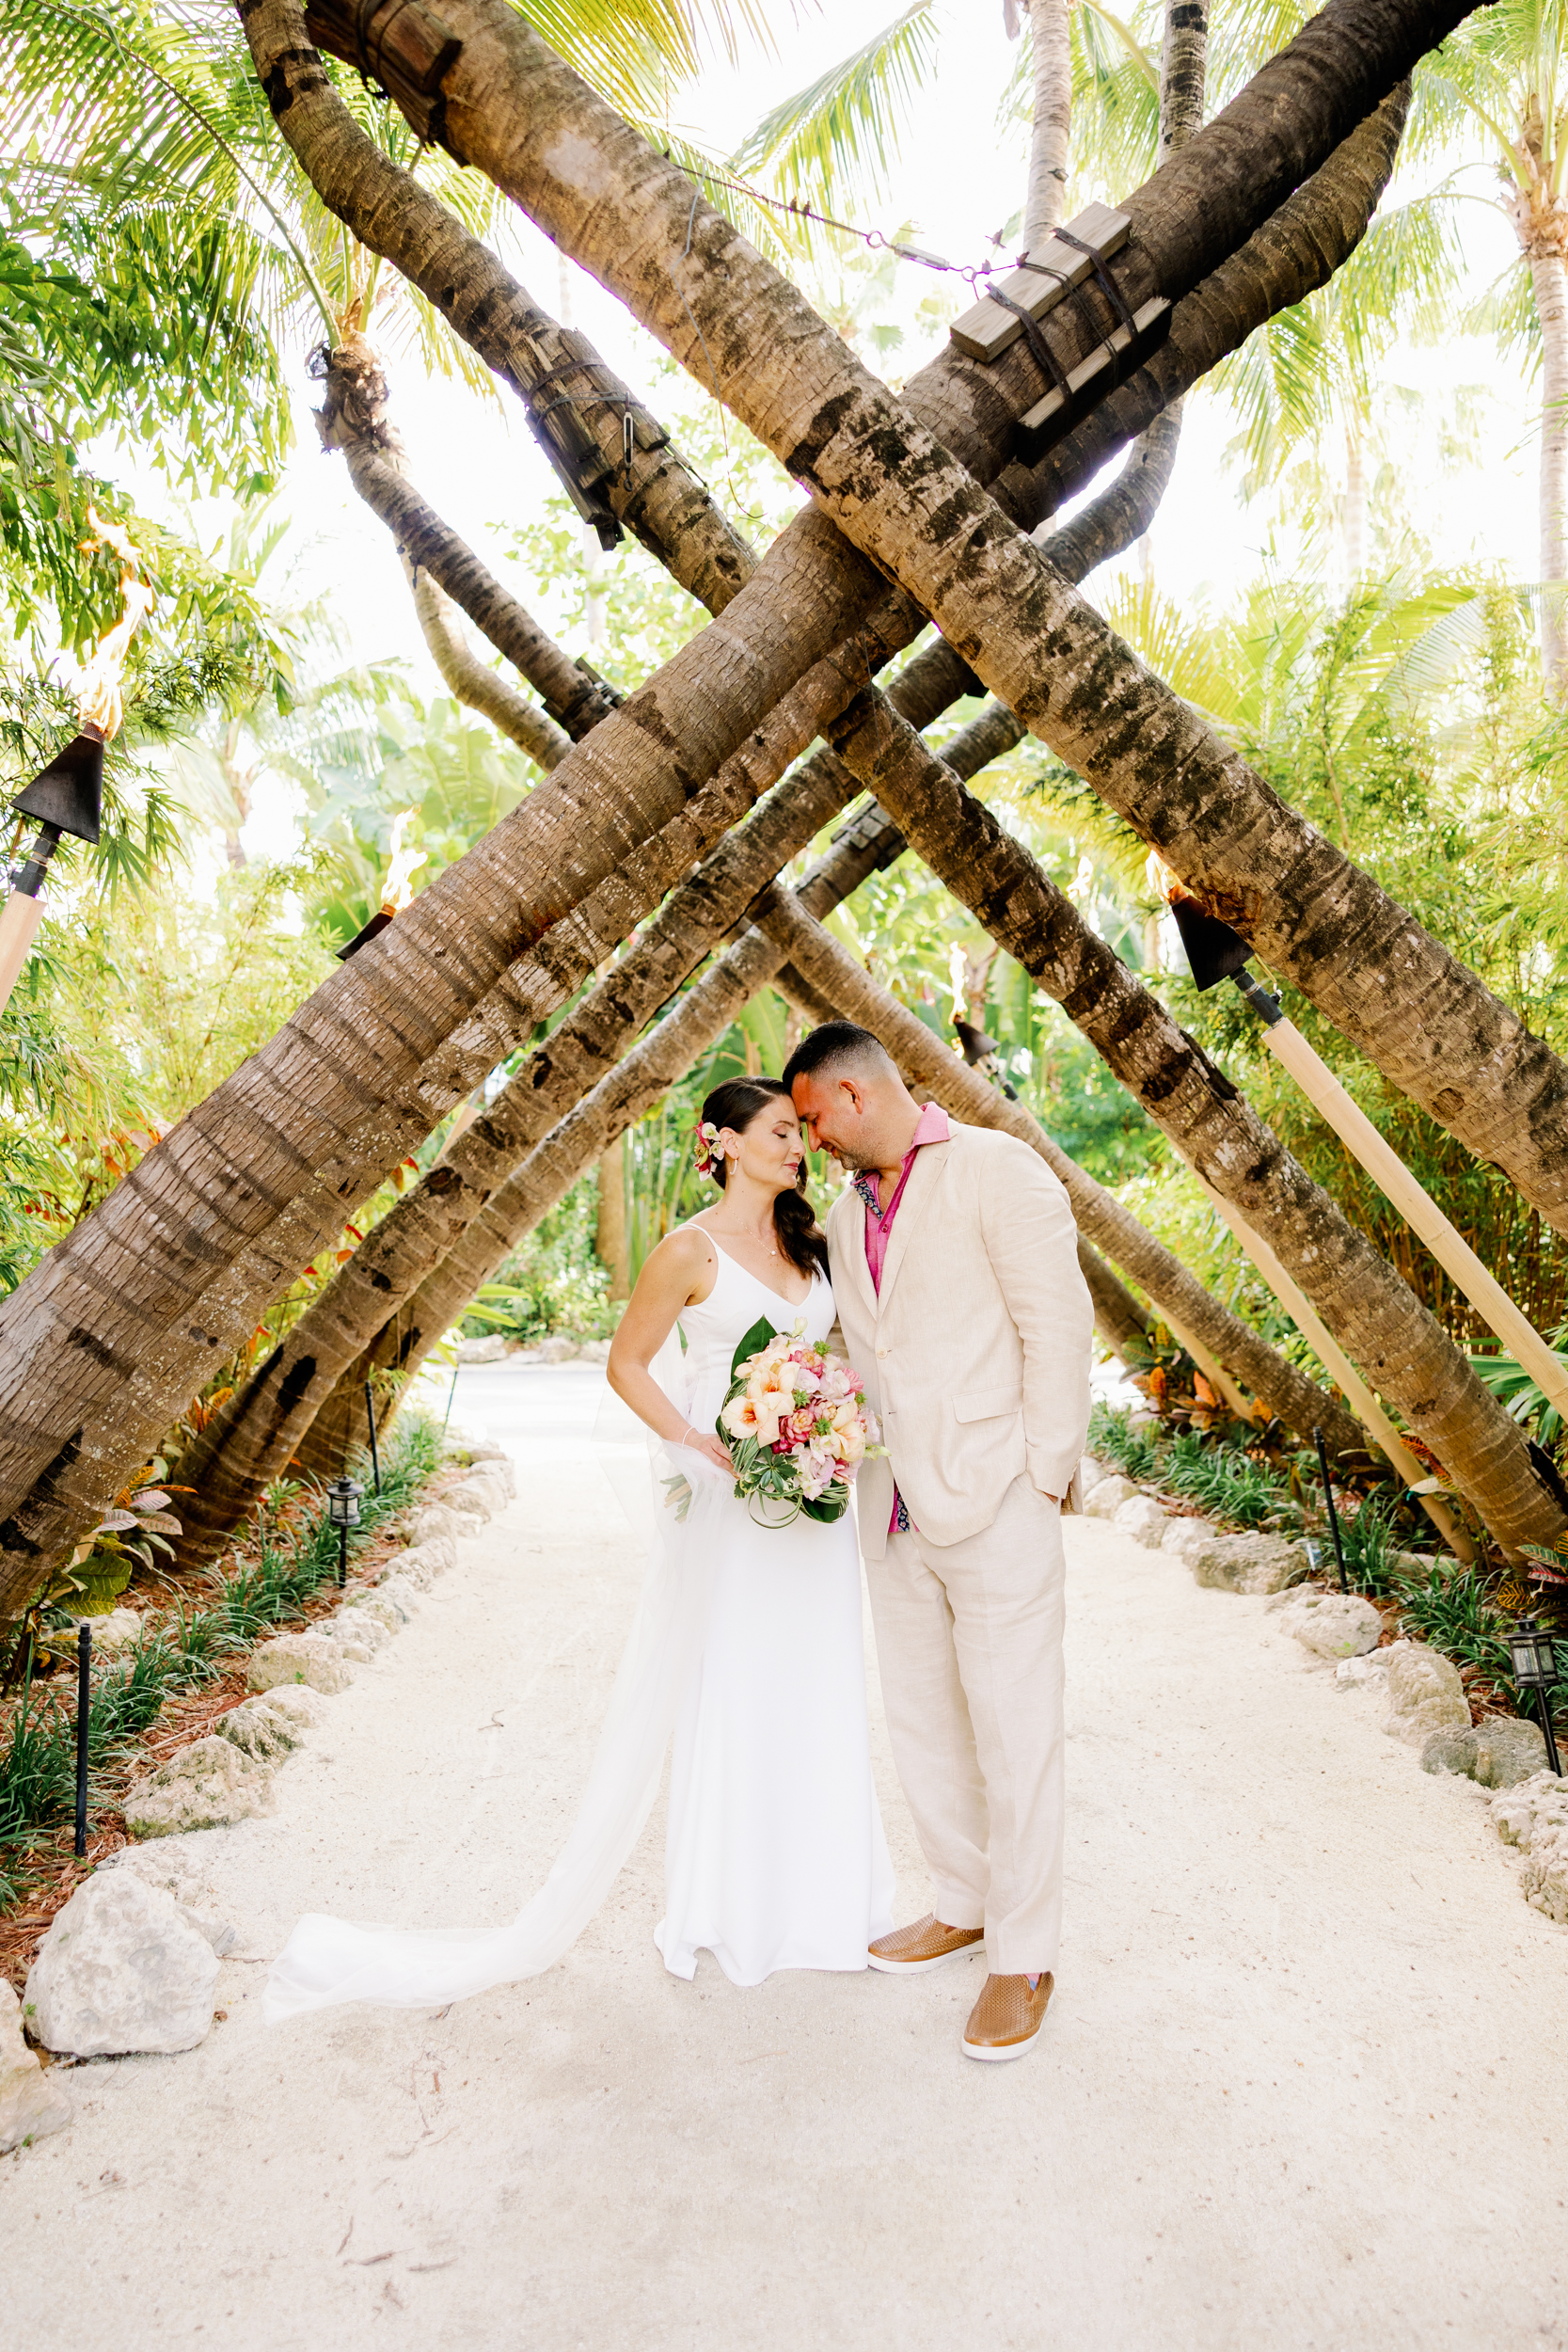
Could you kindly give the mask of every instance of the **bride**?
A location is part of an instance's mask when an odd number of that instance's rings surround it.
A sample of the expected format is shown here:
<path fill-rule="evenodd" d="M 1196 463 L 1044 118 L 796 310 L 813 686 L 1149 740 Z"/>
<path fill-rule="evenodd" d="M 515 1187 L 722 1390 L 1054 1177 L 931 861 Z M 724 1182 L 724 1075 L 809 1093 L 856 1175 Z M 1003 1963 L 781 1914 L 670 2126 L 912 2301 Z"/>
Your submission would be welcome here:
<path fill-rule="evenodd" d="M 697 1163 L 721 1186 L 721 1200 L 662 1241 L 646 1262 L 610 1350 L 609 1380 L 654 1436 L 656 1472 L 672 1506 L 658 1511 L 643 1586 L 577 1820 L 546 1883 L 511 1926 L 476 1934 L 387 1930 L 309 1914 L 298 1922 L 270 1975 L 263 2004 L 270 2020 L 350 2001 L 432 2008 L 546 1969 L 571 1946 L 604 1899 L 652 1811 L 674 1730 L 666 1851 L 666 1914 L 655 1935 L 668 1969 L 689 1979 L 705 1948 L 736 1984 L 750 1985 L 783 1968 L 865 1969 L 868 1943 L 892 1928 L 894 1879 L 870 1774 L 857 1544 L 850 1517 L 763 1529 L 736 1497 L 729 1457 L 714 1428 L 736 1345 L 761 1317 L 820 1344 L 836 1322 L 824 1239 L 804 1199 L 804 1155 L 791 1097 L 777 1079 L 743 1077 L 720 1086 L 703 1103 Z"/>
<path fill-rule="evenodd" d="M 865 1969 L 868 1943 L 890 1924 L 895 1886 L 869 1768 L 858 1545 L 849 1514 L 828 1525 L 801 1517 L 785 1529 L 759 1527 L 731 1493 L 720 1497 L 704 1538 L 717 1552 L 705 1641 L 676 1726 L 666 1842 L 666 1915 L 656 1935 L 668 1969 L 690 1979 L 698 1950 L 709 1949 L 733 1982 L 754 1985 L 778 1968 Z M 730 1460 L 714 1428 L 736 1345 L 760 1317 L 819 1344 L 836 1323 L 825 1241 L 803 1197 L 804 1152 L 790 1095 L 777 1079 L 746 1077 L 719 1087 L 704 1102 L 697 1157 L 722 1190 L 720 1203 L 670 1234 L 649 1257 L 617 1332 L 609 1361 L 609 1381 L 660 1439 L 728 1476 Z M 677 1323 L 686 1345 L 679 1375 L 660 1382 L 652 1363 Z"/>

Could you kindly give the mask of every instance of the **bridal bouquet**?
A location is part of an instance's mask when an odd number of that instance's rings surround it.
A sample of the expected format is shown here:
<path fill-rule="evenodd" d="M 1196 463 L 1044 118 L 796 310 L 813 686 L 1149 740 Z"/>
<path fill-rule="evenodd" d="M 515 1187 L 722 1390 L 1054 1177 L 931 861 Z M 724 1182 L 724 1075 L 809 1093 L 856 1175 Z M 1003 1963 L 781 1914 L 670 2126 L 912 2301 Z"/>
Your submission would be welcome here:
<path fill-rule="evenodd" d="M 736 1471 L 736 1491 L 761 1524 L 782 1527 L 802 1515 L 828 1524 L 841 1518 L 847 1506 L 850 1484 L 863 1458 L 881 1453 L 876 1418 L 867 1410 L 864 1391 L 854 1370 L 802 1339 L 803 1322 L 786 1336 L 761 1317 L 739 1342 L 732 1362 L 732 1379 L 715 1426 L 729 1448 Z"/>

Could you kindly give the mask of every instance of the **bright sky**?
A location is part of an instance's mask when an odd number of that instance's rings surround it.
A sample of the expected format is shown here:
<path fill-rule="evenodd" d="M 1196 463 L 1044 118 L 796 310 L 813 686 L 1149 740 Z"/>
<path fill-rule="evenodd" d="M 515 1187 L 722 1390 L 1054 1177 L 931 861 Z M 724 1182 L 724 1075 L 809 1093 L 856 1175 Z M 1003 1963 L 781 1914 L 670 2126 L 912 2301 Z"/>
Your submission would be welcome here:
<path fill-rule="evenodd" d="M 1534 577 L 1534 391 L 1518 366 L 1479 342 L 1395 356 L 1389 378 L 1421 396 L 1394 425 L 1394 445 L 1420 526 L 1439 563 L 1503 563 L 1520 579 Z M 916 241 L 956 262 L 978 261 L 1020 200 L 1024 147 L 1021 129 L 997 130 L 998 105 L 1016 56 L 1004 35 L 1000 0 L 958 0 L 944 11 L 940 72 L 919 103 L 885 197 L 854 207 L 859 224 L 889 231 L 911 222 Z M 426 381 L 417 359 L 392 359 L 393 404 L 420 486 L 466 539 L 496 561 L 495 529 L 539 519 L 556 486 L 509 394 L 503 410 L 447 380 Z M 298 447 L 289 466 L 286 497 L 295 515 L 305 580 L 330 591 L 357 656 L 404 655 L 427 691 L 437 689 L 387 534 L 351 494 L 341 462 L 319 453 L 309 412 L 313 394 L 299 369 Z M 1205 593 L 1222 604 L 1256 570 L 1275 519 L 1265 500 L 1247 507 L 1222 454 L 1235 424 L 1215 400 L 1190 400 L 1175 477 L 1149 539 L 1148 557 L 1161 587 L 1184 601 Z M 894 13 L 889 0 L 831 0 L 823 11 L 778 9 L 777 58 L 749 53 L 736 68 L 716 64 L 673 105 L 675 123 L 723 153 L 771 106 L 861 44 Z M 546 310 L 569 313 L 635 388 L 650 384 L 654 347 L 615 302 L 519 217 L 513 266 Z M 1496 206 L 1484 201 L 1463 207 L 1465 242 L 1480 285 L 1512 260 L 1513 237 Z M 1448 409 L 1458 386 L 1486 388 L 1475 448 L 1456 444 Z M 290 830 L 282 807 L 261 809 L 247 839 L 260 850 L 283 849 Z M 894 298 L 902 320 L 941 278 L 904 263 Z M 888 365 L 902 379 L 927 353 L 908 343 Z M 1473 195 L 1489 198 L 1492 184 L 1478 171 L 1468 182 Z"/>

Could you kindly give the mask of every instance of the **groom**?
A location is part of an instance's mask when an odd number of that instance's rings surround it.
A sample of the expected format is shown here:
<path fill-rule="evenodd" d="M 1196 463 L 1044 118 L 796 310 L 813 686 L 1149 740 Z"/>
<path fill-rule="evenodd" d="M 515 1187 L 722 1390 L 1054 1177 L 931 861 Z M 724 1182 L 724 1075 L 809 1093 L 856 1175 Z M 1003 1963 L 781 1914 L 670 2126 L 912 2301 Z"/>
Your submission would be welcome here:
<path fill-rule="evenodd" d="M 880 1420 L 887 1456 L 863 1465 L 857 1485 L 859 1520 L 895 1760 L 936 1888 L 935 1912 L 870 1946 L 870 1965 L 891 1974 L 922 1974 L 986 1941 L 991 1971 L 964 2029 L 964 2052 L 987 2061 L 1021 2057 L 1039 2035 L 1053 1989 L 1061 1914 L 1063 1555 L 1060 1516 L 1086 1435 L 1091 1304 L 1077 1261 L 1075 1228 L 1064 1188 L 1033 1150 L 1006 1134 L 956 1123 L 936 1104 L 918 1105 L 871 1032 L 834 1019 L 805 1038 L 782 1073 L 813 1148 L 826 1148 L 853 1176 L 826 1220 L 833 1286 L 847 1350 Z"/>

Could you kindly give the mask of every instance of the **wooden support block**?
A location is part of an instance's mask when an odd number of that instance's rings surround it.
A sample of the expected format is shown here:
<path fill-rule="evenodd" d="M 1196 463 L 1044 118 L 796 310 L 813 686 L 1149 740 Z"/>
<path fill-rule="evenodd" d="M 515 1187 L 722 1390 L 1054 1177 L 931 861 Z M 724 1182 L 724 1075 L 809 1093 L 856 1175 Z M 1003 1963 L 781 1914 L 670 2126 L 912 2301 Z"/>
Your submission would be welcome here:
<path fill-rule="evenodd" d="M 1069 397 L 1054 387 L 1014 425 L 1012 454 L 1025 466 L 1037 463 L 1086 409 L 1093 407 L 1120 377 L 1162 342 L 1168 328 L 1172 306 L 1164 297 L 1154 297 L 1133 313 L 1133 333 L 1120 324 L 1067 375 Z"/>
<path fill-rule="evenodd" d="M 1030 311 L 1037 321 L 1049 313 L 1072 288 L 1083 283 L 1093 273 L 1093 259 L 1053 234 L 1029 260 L 1036 266 L 1011 273 L 1000 282 L 1000 291 Z M 950 339 L 964 354 L 983 361 L 994 360 L 1023 332 L 1018 316 L 987 296 L 959 317 L 950 328 Z M 1093 246 L 1101 260 L 1108 260 L 1127 243 L 1131 230 L 1131 217 L 1097 201 L 1066 225 L 1082 243 Z M 1040 276 L 1044 269 L 1060 276 Z"/>
<path fill-rule="evenodd" d="M 430 98 L 438 90 L 442 78 L 460 53 L 462 43 L 445 23 L 419 0 L 386 0 L 363 13 L 348 0 L 307 0 L 307 31 L 318 47 L 368 73 L 393 93 Z"/>

